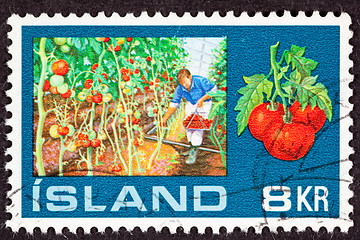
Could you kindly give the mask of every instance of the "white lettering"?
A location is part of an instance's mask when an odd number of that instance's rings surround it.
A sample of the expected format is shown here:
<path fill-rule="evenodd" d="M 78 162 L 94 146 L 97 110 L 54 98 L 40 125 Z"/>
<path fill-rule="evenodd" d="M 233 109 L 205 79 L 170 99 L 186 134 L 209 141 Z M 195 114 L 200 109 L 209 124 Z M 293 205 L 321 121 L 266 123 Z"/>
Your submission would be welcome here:
<path fill-rule="evenodd" d="M 302 211 L 302 204 L 303 202 L 308 211 L 313 211 L 311 207 L 308 202 L 307 203 L 306 197 L 310 190 L 311 190 L 312 186 L 308 186 L 304 192 L 305 193 L 302 193 L 302 189 L 301 186 L 298 186 L 298 204 L 297 209 L 298 211 Z"/>
<path fill-rule="evenodd" d="M 111 211 L 120 211 L 118 210 L 122 207 L 136 207 L 141 211 L 147 211 L 143 203 L 134 186 L 124 186 L 121 191 L 112 208 Z M 127 202 L 126 200 L 125 202 L 127 193 L 129 193 L 133 199 L 133 201 L 131 202 Z"/>
<path fill-rule="evenodd" d="M 289 187 L 283 186 L 269 186 L 263 188 L 263 198 L 264 196 L 263 205 L 263 209 L 266 211 L 287 211 L 291 209 L 291 202 L 289 198 L 291 196 L 291 192 Z M 271 190 L 272 191 L 282 191 L 283 195 L 278 196 L 270 195 Z M 283 206 L 270 206 L 270 202 L 284 202 Z"/>
<path fill-rule="evenodd" d="M 164 197 L 164 198 L 175 211 L 186 211 L 186 186 L 180 186 L 180 204 L 176 201 L 164 186 L 154 186 L 153 189 L 153 210 L 155 211 L 159 211 L 160 209 L 160 202 L 159 204 L 160 194 Z"/>
<path fill-rule="evenodd" d="M 194 186 L 194 211 L 221 211 L 225 208 L 227 203 L 226 192 L 225 188 L 221 186 Z M 218 205 L 202 205 L 201 202 L 201 193 L 203 192 L 218 192 L 219 196 L 219 201 Z"/>
<path fill-rule="evenodd" d="M 315 186 L 314 206 L 314 210 L 317 211 L 319 211 L 319 202 L 320 200 L 323 201 L 324 205 L 324 211 L 328 211 L 328 202 L 326 198 L 327 198 L 328 194 L 328 189 L 326 187 L 322 186 Z M 319 194 L 319 190 L 322 190 L 324 192 L 323 196 L 320 197 Z"/>
<path fill-rule="evenodd" d="M 85 194 L 84 198 L 85 202 L 85 211 L 104 211 L 106 207 L 107 206 L 93 206 L 92 203 L 92 187 L 90 186 L 85 186 Z"/>
<path fill-rule="evenodd" d="M 66 205 L 56 205 L 52 203 L 47 203 L 47 207 L 49 211 L 73 211 L 76 209 L 77 205 L 77 200 L 75 196 L 69 195 L 55 195 L 54 192 L 66 192 L 71 194 L 75 194 L 77 192 L 76 191 L 75 187 L 71 186 L 50 186 L 47 190 L 47 199 L 51 201 L 62 202 L 67 202 L 70 204 Z"/>

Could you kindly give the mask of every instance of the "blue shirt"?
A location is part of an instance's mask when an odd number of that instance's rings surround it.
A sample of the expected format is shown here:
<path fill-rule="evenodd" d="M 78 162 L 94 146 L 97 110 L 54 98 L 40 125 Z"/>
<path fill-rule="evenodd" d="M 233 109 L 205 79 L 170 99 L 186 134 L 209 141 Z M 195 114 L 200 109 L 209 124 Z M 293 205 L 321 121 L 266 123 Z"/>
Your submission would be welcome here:
<path fill-rule="evenodd" d="M 175 104 L 180 104 L 183 97 L 192 104 L 195 105 L 198 101 L 198 100 L 204 96 L 209 92 L 214 89 L 215 85 L 208 79 L 204 77 L 196 75 L 192 75 L 192 81 L 191 86 L 189 91 L 183 86 L 180 83 L 175 90 L 174 96 L 171 102 Z M 211 101 L 211 99 L 209 99 L 205 101 Z"/>

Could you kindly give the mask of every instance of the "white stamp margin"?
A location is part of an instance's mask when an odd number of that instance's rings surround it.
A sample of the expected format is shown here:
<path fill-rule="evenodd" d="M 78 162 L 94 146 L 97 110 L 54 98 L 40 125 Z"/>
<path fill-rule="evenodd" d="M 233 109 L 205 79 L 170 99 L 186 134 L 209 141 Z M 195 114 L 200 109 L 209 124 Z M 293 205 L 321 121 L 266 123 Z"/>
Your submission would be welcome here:
<path fill-rule="evenodd" d="M 83 227 L 86 232 L 90 232 L 91 227 L 96 226 L 100 232 L 109 226 L 117 230 L 121 225 L 131 230 L 138 225 L 143 231 L 152 225 L 158 231 L 165 226 L 169 227 L 171 232 L 175 232 L 177 226 L 182 226 L 187 233 L 195 225 L 202 233 L 207 226 L 215 229 L 224 226 L 231 231 L 237 226 L 244 230 L 251 226 L 259 233 L 263 227 L 267 226 L 274 232 L 278 226 L 282 226 L 285 231 L 290 231 L 291 227 L 296 226 L 300 232 L 310 225 L 316 231 L 324 225 L 330 232 L 336 225 L 345 231 L 354 224 L 348 215 L 353 210 L 348 200 L 354 195 L 349 188 L 352 178 L 349 174 L 352 164 L 348 156 L 353 153 L 353 149 L 348 145 L 353 136 L 349 129 L 353 122 L 349 115 L 353 107 L 349 100 L 353 93 L 349 86 L 354 77 L 348 71 L 353 65 L 349 57 L 353 47 L 348 43 L 353 34 L 349 29 L 352 20 L 348 14 L 342 13 L 339 18 L 330 13 L 325 17 L 321 17 L 317 11 L 310 17 L 306 17 L 304 12 L 299 12 L 298 16 L 292 17 L 288 11 L 280 18 L 273 12 L 267 17 L 263 17 L 260 12 L 251 17 L 244 13 L 239 17 L 235 17 L 231 11 L 223 18 L 216 12 L 210 17 L 206 17 L 203 12 L 194 17 L 187 13 L 180 17 L 171 12 L 167 18 L 158 13 L 153 17 L 149 17 L 146 13 L 142 13 L 140 17 L 135 17 L 132 13 L 122 17 L 115 13 L 111 17 L 107 17 L 101 12 L 96 18 L 86 14 L 81 17 L 71 14 L 67 17 L 57 14 L 53 17 L 43 14 L 38 17 L 27 15 L 23 17 L 14 15 L 7 19 L 13 30 L 7 35 L 12 41 L 9 51 L 13 58 L 7 63 L 13 71 L 8 80 L 13 86 L 6 94 L 12 98 L 12 103 L 6 106 L 7 110 L 12 112 L 12 118 L 7 120 L 6 124 L 12 126 L 12 132 L 7 136 L 12 143 L 12 147 L 7 150 L 7 154 L 12 155 L 12 161 L 6 164 L 6 168 L 12 170 L 12 174 L 9 179 L 12 189 L 7 195 L 12 201 L 11 205 L 7 207 L 6 211 L 12 214 L 12 219 L 6 222 L 6 226 L 11 227 L 14 232 L 22 227 L 31 232 L 34 227 L 40 227 L 44 232 L 49 227 L 54 227 L 57 232 L 61 232 L 63 227 L 67 227 L 74 233 L 78 227 Z M 247 25 L 278 26 L 291 25 L 333 25 L 340 26 L 340 119 L 340 159 L 340 177 L 339 181 L 340 187 L 340 218 L 290 218 L 286 219 L 274 218 L 153 218 L 25 218 L 21 217 L 21 153 L 21 108 L 22 104 L 20 96 L 21 92 L 21 26 L 50 25 L 59 25 L 59 21 L 63 25 L 71 25 L 75 26 L 86 25 L 199 25 L 237 25 L 242 26 Z"/>

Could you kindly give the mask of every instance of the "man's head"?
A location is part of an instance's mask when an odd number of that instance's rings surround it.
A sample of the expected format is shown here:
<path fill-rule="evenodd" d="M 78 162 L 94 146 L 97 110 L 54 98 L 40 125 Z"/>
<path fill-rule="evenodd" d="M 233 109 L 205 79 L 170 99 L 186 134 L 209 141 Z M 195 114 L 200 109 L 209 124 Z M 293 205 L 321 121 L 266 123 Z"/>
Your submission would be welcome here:
<path fill-rule="evenodd" d="M 191 85 L 191 81 L 192 77 L 190 71 L 187 69 L 184 68 L 180 70 L 179 71 L 177 74 L 177 78 L 180 84 L 186 88 L 189 89 Z"/>

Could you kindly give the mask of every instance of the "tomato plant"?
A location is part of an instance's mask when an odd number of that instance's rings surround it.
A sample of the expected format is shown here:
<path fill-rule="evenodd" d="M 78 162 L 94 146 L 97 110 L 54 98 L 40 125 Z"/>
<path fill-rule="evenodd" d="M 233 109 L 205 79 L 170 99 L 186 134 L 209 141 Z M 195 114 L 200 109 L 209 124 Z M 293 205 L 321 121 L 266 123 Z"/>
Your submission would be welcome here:
<path fill-rule="evenodd" d="M 227 38 L 225 38 L 220 44 L 218 48 L 214 49 L 213 53 L 214 59 L 210 68 L 209 75 L 209 79 L 216 85 L 218 90 L 209 94 L 212 96 L 213 102 L 212 108 L 210 113 L 209 118 L 210 119 L 214 117 L 214 126 L 220 126 L 220 129 L 213 127 L 210 132 L 211 136 L 210 137 L 214 145 L 219 147 L 221 152 L 222 160 L 225 168 L 226 166 L 225 154 L 225 150 L 224 144 L 226 144 L 226 131 L 221 131 L 221 128 L 226 128 L 226 120 L 227 112 L 226 107 L 227 73 Z"/>
<path fill-rule="evenodd" d="M 173 65 L 184 66 L 186 51 L 182 48 L 184 40 L 177 38 L 120 38 L 104 37 L 102 38 L 34 38 L 34 49 L 36 53 L 34 57 L 34 100 L 38 116 L 35 147 L 36 171 L 39 176 L 46 175 L 43 157 L 43 146 L 44 140 L 43 129 L 47 127 L 47 118 L 55 123 L 50 128 L 49 133 L 52 141 L 60 143 L 58 167 L 58 175 L 62 177 L 69 161 L 75 161 L 78 169 L 87 169 L 87 175 L 92 176 L 95 168 L 105 164 L 105 153 L 109 151 L 113 154 L 112 165 L 120 169 L 119 173 L 123 174 L 132 175 L 136 172 L 142 172 L 144 168 L 150 169 L 154 160 L 158 158 L 166 126 L 158 125 L 157 133 L 159 140 L 152 154 L 146 164 L 142 163 L 140 153 L 136 150 L 144 144 L 143 118 L 144 114 L 158 123 L 169 104 L 175 88 L 174 78 L 178 70 Z M 73 154 L 73 160 L 64 160 L 64 155 Z M 151 113 L 146 110 L 152 108 Z"/>
<path fill-rule="evenodd" d="M 296 160 L 305 156 L 311 148 L 314 142 L 315 135 L 322 127 L 327 119 L 331 122 L 332 114 L 332 103 L 325 86 L 321 83 L 317 82 L 318 76 L 311 76 L 312 72 L 319 65 L 316 61 L 304 57 L 305 51 L 305 47 L 301 47 L 292 45 L 290 50 L 285 50 L 282 55 L 280 61 L 276 61 L 280 42 L 275 45 L 270 47 L 270 57 L 271 69 L 268 75 L 260 74 L 256 74 L 250 77 L 242 77 L 247 85 L 237 91 L 242 95 L 234 109 L 239 112 L 237 117 L 238 129 L 238 135 L 240 135 L 248 125 L 251 133 L 256 139 L 263 141 L 265 147 L 270 154 L 274 157 L 283 160 Z M 265 104 L 264 94 L 267 101 Z"/>

